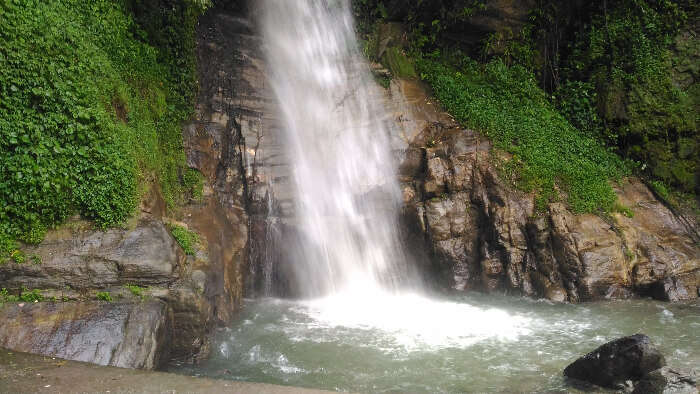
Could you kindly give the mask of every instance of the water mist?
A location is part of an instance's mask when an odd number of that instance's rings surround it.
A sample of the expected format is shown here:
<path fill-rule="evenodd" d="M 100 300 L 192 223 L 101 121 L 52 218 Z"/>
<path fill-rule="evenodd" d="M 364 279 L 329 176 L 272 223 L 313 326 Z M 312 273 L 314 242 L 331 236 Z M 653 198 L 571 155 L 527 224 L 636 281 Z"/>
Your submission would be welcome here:
<path fill-rule="evenodd" d="M 423 295 L 413 275 L 398 232 L 401 197 L 390 142 L 392 117 L 387 114 L 380 89 L 374 82 L 368 67 L 357 46 L 349 0 L 263 0 L 261 20 L 266 57 L 270 70 L 270 82 L 281 110 L 284 135 L 294 179 L 297 224 L 302 234 L 282 252 L 292 256 L 292 271 L 304 301 L 298 301 L 298 312 L 310 319 L 315 327 L 336 327 L 378 330 L 406 347 L 467 345 L 491 337 L 514 338 L 525 331 L 526 319 L 511 317 L 502 311 L 484 309 L 466 304 L 445 301 Z"/>

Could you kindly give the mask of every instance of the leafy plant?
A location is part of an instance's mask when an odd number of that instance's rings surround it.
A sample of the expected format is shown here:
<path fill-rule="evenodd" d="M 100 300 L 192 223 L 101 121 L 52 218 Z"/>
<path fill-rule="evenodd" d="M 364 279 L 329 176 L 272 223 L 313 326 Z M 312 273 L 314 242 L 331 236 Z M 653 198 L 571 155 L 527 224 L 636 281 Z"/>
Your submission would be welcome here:
<path fill-rule="evenodd" d="M 9 302 L 17 302 L 21 299 L 17 296 L 9 293 L 9 292 L 6 288 L 2 288 L 0 291 L 0 304 L 6 303 Z"/>
<path fill-rule="evenodd" d="M 170 225 L 170 229 L 171 233 L 177 242 L 183 250 L 187 255 L 194 255 L 196 252 L 196 247 L 199 242 L 199 236 L 195 233 L 181 226 L 177 225 Z"/>
<path fill-rule="evenodd" d="M 15 263 L 19 264 L 23 264 L 26 260 L 26 255 L 20 250 L 15 250 L 11 253 L 11 257 Z"/>
<path fill-rule="evenodd" d="M 183 175 L 183 185 L 193 199 L 202 202 L 203 196 L 204 176 L 197 170 L 192 168 L 188 168 Z"/>
<path fill-rule="evenodd" d="M 96 299 L 98 300 L 110 302 L 114 301 L 110 293 L 105 291 L 103 292 L 98 292 L 96 295 Z"/>
<path fill-rule="evenodd" d="M 0 51 L 0 262 L 15 250 L 8 247 L 10 240 L 19 239 L 32 244 L 40 242 L 47 229 L 75 213 L 94 220 L 102 227 L 118 225 L 132 214 L 139 200 L 139 183 L 147 173 L 156 174 L 169 207 L 174 207 L 183 202 L 187 188 L 182 185 L 179 175 L 185 166 L 180 123 L 191 115 L 195 88 L 194 31 L 197 16 L 211 3 L 207 0 L 190 0 L 171 6 L 164 1 L 142 2 L 138 0 L 96 0 L 88 2 L 76 0 L 17 0 L 0 5 L 0 18 L 3 22 Z M 155 31 L 146 31 L 131 11 L 146 4 L 154 11 L 167 14 L 169 18 L 153 18 L 159 23 Z"/>
<path fill-rule="evenodd" d="M 698 189 L 697 174 L 700 169 L 700 137 L 698 133 L 698 106 L 699 100 L 697 82 L 689 86 L 674 80 L 675 64 L 692 64 L 696 59 L 700 41 L 693 33 L 684 38 L 677 36 L 691 18 L 698 19 L 698 8 L 689 2 L 634 0 L 592 5 L 591 21 L 583 26 L 574 38 L 569 55 L 562 63 L 563 76 L 567 79 L 557 95 L 567 117 L 576 125 L 598 135 L 625 156 L 643 164 L 640 168 L 648 175 L 685 192 L 692 192 Z M 585 91 L 597 93 L 582 95 L 583 90 L 569 87 L 585 87 Z"/>
<path fill-rule="evenodd" d="M 612 211 L 620 213 L 625 216 L 629 218 L 635 217 L 634 216 L 634 211 L 630 208 L 618 202 L 617 201 L 614 205 L 614 206 Z"/>
<path fill-rule="evenodd" d="M 19 297 L 19 300 L 26 302 L 40 302 L 44 300 L 44 298 L 39 289 L 34 289 L 32 291 L 28 291 L 28 289 L 24 288 L 23 288 L 21 293 Z"/>
<path fill-rule="evenodd" d="M 143 301 L 146 297 L 145 292 L 148 289 L 137 285 L 127 284 L 125 286 L 131 293 L 133 295 L 139 298 Z"/>
<path fill-rule="evenodd" d="M 513 158 L 504 164 L 507 169 L 517 167 L 515 183 L 519 188 L 537 193 L 539 207 L 558 198 L 557 186 L 566 192 L 569 204 L 574 212 L 586 212 L 607 211 L 613 208 L 616 196 L 608 181 L 628 174 L 628 170 L 617 156 L 606 149 L 594 138 L 583 133 L 574 127 L 551 105 L 543 91 L 537 86 L 533 74 L 519 65 L 508 67 L 501 59 L 496 59 L 483 66 L 470 59 L 462 59 L 461 65 L 457 68 L 447 65 L 445 61 L 423 58 L 416 61 L 421 75 L 433 87 L 435 94 L 447 110 L 463 125 L 479 130 L 492 139 L 496 148 L 502 149 L 513 154 Z"/>

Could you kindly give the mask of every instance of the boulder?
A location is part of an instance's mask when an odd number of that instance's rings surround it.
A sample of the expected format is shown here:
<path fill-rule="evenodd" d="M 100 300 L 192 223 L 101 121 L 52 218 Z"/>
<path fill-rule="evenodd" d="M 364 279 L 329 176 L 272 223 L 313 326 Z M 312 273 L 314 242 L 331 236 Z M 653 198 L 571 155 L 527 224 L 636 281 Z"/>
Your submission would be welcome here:
<path fill-rule="evenodd" d="M 678 371 L 665 366 L 644 376 L 640 381 L 635 384 L 633 394 L 698 394 L 697 384 L 698 380 L 697 371 L 687 372 L 689 371 Z"/>
<path fill-rule="evenodd" d="M 607 343 L 573 362 L 563 371 L 566 377 L 584 381 L 605 387 L 616 388 L 628 380 L 638 380 L 648 373 L 665 366 L 665 358 L 652 343 L 649 337 L 643 334 L 637 334 L 631 336 L 623 337 Z"/>
<path fill-rule="evenodd" d="M 51 302 L 7 304 L 0 308 L 0 346 L 17 351 L 33 353 L 98 364 L 129 368 L 154 369 L 167 362 L 172 322 L 172 312 L 164 302 L 153 300 L 141 303 L 81 302 Z"/>
<path fill-rule="evenodd" d="M 64 289 L 68 287 L 81 290 L 103 288 L 128 283 L 144 286 L 155 285 L 168 285 L 178 278 L 177 268 L 184 255 L 162 222 L 148 218 L 144 218 L 132 229 L 111 229 L 103 231 L 73 229 L 69 228 L 81 224 L 73 220 L 62 229 L 49 232 L 45 240 L 39 245 L 26 247 L 24 251 L 26 255 L 38 256 L 42 264 L 8 264 L 0 265 L 0 285 L 9 289 L 32 288 L 51 289 Z"/>

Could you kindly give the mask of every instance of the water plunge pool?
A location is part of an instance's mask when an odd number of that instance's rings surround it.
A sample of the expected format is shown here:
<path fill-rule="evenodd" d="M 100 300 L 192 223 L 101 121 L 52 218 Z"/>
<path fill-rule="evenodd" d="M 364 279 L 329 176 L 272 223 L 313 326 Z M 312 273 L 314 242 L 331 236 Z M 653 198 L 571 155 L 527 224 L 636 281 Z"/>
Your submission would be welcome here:
<path fill-rule="evenodd" d="M 198 366 L 172 365 L 171 371 L 191 375 L 343 391 L 371 392 L 570 392 L 576 389 L 566 383 L 561 373 L 564 367 L 581 355 L 612 339 L 641 332 L 650 336 L 672 367 L 693 368 L 700 364 L 700 303 L 671 304 L 647 300 L 629 300 L 573 305 L 509 297 L 478 295 L 438 298 L 428 298 L 413 294 L 395 296 L 368 292 L 308 301 L 270 299 L 246 300 L 244 309 L 235 323 L 217 333 L 210 359 Z"/>

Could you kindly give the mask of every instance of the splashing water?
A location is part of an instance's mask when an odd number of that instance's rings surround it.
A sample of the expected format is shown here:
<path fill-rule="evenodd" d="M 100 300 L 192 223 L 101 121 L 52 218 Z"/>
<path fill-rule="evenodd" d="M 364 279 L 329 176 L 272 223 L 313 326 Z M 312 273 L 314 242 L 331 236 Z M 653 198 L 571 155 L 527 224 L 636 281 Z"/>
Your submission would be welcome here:
<path fill-rule="evenodd" d="M 379 95 L 357 48 L 348 0 L 260 0 L 262 28 L 274 92 L 281 108 L 287 149 L 293 165 L 297 222 L 301 235 L 279 252 L 291 255 L 302 300 L 249 299 L 239 321 L 219 333 L 213 357 L 197 367 L 179 366 L 174 371 L 226 378 L 365 392 L 571 392 L 560 372 L 569 362 L 608 339 L 643 331 L 655 337 L 677 365 L 696 365 L 698 338 L 694 333 L 700 325 L 697 305 L 671 306 L 640 301 L 574 305 L 475 294 L 463 297 L 425 297 L 419 288 L 404 285 L 412 280 L 397 230 L 400 198 L 389 141 L 389 128 L 384 119 L 390 118 L 372 97 Z"/>
<path fill-rule="evenodd" d="M 419 295 L 417 289 L 405 284 L 412 282 L 397 229 L 401 200 L 390 143 L 390 132 L 385 108 L 374 97 L 381 96 L 357 47 L 349 0 L 264 0 L 262 7 L 262 28 L 271 75 L 271 84 L 282 111 L 288 155 L 292 159 L 299 226 L 303 235 L 292 245 L 285 245 L 294 257 L 293 271 L 307 301 L 299 302 L 300 311 L 321 326 L 382 330 L 410 348 L 420 345 L 445 346 L 466 346 L 486 338 L 513 340 L 526 331 L 527 319 L 513 317 L 500 310 L 485 310 L 465 304 L 440 301 Z"/>

